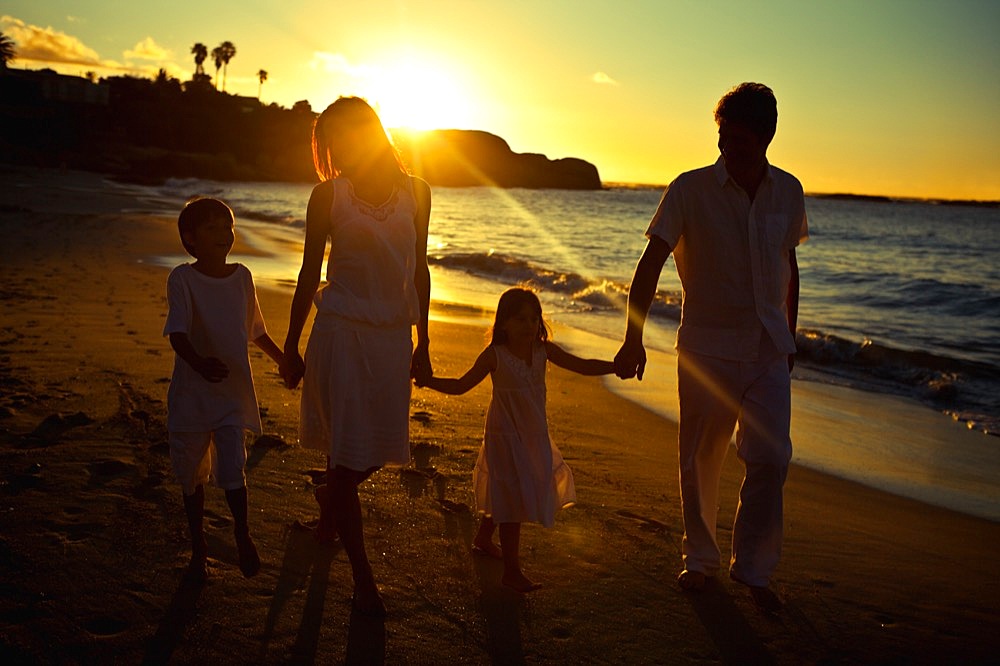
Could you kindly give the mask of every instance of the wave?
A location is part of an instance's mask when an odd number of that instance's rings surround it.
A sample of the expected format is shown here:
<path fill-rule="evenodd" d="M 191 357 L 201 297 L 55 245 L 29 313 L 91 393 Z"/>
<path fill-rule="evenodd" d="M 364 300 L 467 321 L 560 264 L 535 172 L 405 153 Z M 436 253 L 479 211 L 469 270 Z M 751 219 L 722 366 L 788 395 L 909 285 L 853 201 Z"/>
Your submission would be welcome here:
<path fill-rule="evenodd" d="M 460 270 L 483 278 L 510 283 L 533 285 L 541 291 L 566 298 L 576 307 L 583 310 L 624 312 L 627 300 L 628 284 L 605 279 L 594 280 L 573 272 L 561 272 L 515 257 L 493 252 L 481 253 L 457 253 L 429 256 L 428 261 L 433 265 L 454 270 Z M 671 292 L 658 292 L 650 311 L 651 316 L 680 320 L 680 294 Z"/>
<path fill-rule="evenodd" d="M 868 388 L 915 398 L 966 423 L 969 428 L 1000 436 L 1000 399 L 995 390 L 1000 381 L 1000 369 L 986 364 L 918 350 L 911 350 L 875 343 L 869 339 L 857 342 L 816 330 L 799 329 L 796 337 L 797 361 L 835 376 L 857 388 Z"/>

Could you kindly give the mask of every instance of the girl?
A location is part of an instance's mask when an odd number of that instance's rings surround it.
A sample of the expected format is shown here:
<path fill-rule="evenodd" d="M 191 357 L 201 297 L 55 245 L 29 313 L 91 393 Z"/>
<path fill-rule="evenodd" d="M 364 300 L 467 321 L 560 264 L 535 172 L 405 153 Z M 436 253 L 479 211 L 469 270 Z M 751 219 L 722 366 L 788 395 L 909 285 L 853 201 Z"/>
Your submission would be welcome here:
<path fill-rule="evenodd" d="M 472 477 L 478 510 L 483 515 L 478 532 L 473 541 L 473 552 L 502 557 L 504 564 L 503 584 L 519 592 L 528 592 L 542 587 L 527 578 L 521 569 L 519 559 L 520 526 L 522 522 L 536 522 L 551 528 L 556 510 L 575 504 L 575 491 L 572 473 L 550 440 L 547 427 L 545 373 L 547 360 L 573 372 L 585 375 L 611 374 L 614 370 L 612 362 L 577 357 L 550 341 L 548 328 L 542 317 L 541 305 L 535 293 L 525 288 L 511 288 L 502 294 L 497 307 L 490 344 L 478 357 L 470 370 L 458 379 L 433 377 L 417 381 L 417 385 L 453 395 L 464 394 L 491 374 L 493 391 L 486 418 L 484 442 Z M 499 523 L 500 548 L 493 543 L 493 533 Z"/>
<path fill-rule="evenodd" d="M 303 259 L 291 308 L 282 374 L 291 389 L 304 377 L 300 418 L 300 440 L 304 446 L 319 449 L 328 455 L 327 484 L 316 491 L 321 513 L 316 536 L 327 543 L 338 535 L 352 565 L 354 583 L 353 608 L 360 613 L 381 616 L 385 611 L 364 546 L 358 485 L 387 463 L 409 463 L 409 415 L 410 379 L 431 376 L 427 329 L 430 283 L 426 252 L 431 190 L 425 182 L 407 174 L 374 111 L 362 98 L 339 98 L 318 117 L 313 128 L 313 157 L 321 183 L 314 188 L 308 205 Z M 304 359 L 299 354 L 299 338 L 314 300 L 318 308 Z M 331 244 L 327 266 L 327 284 L 317 292 L 327 241 Z M 415 350 L 411 341 L 411 328 L 415 323 L 418 337 Z"/>

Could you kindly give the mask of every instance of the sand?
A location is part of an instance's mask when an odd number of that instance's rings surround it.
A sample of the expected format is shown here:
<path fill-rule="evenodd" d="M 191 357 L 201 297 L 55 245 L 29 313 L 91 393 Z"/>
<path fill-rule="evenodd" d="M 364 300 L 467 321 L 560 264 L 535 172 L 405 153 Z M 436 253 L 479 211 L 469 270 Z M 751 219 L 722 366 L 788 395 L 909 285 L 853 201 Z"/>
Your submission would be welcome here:
<path fill-rule="evenodd" d="M 125 212 L 138 206 L 92 174 L 0 168 L 0 566 L 0 659 L 5 663 L 377 663 L 400 664 L 574 663 L 671 664 L 734 663 L 986 663 L 998 659 L 1000 577 L 993 559 L 1000 550 L 1000 524 L 903 499 L 794 466 L 786 487 L 786 542 L 773 587 L 787 604 L 776 617 L 758 611 L 742 587 L 721 578 L 700 594 L 683 593 L 673 581 L 680 566 L 681 520 L 677 498 L 676 425 L 608 392 L 600 381 L 552 369 L 548 378 L 551 434 L 574 471 L 580 504 L 560 513 L 554 529 L 526 526 L 521 540 L 524 567 L 545 588 L 523 597 L 500 587 L 500 564 L 468 553 L 476 523 L 470 481 L 489 393 L 488 381 L 462 398 L 415 389 L 411 409 L 412 465 L 378 472 L 361 490 L 368 550 L 390 614 L 383 622 L 350 614 L 350 568 L 340 547 L 321 547 L 293 524 L 316 517 L 312 491 L 324 460 L 296 445 L 298 392 L 282 388 L 272 363 L 255 349 L 251 355 L 266 432 L 250 448 L 248 471 L 252 529 L 265 564 L 258 576 L 246 580 L 239 572 L 228 511 L 220 490 L 206 489 L 211 579 L 201 588 L 181 582 L 189 551 L 179 487 L 172 479 L 166 447 L 165 398 L 173 355 L 162 333 L 166 270 L 147 261 L 153 255 L 176 252 L 175 217 Z M 483 328 L 461 324 L 461 310 L 451 310 L 431 324 L 432 354 L 437 374 L 455 374 L 471 363 L 483 344 Z M 742 468 L 731 454 L 724 472 L 719 534 L 725 558 Z M 261 289 L 260 300 L 272 337 L 283 341 L 290 295 L 287 289 Z"/>

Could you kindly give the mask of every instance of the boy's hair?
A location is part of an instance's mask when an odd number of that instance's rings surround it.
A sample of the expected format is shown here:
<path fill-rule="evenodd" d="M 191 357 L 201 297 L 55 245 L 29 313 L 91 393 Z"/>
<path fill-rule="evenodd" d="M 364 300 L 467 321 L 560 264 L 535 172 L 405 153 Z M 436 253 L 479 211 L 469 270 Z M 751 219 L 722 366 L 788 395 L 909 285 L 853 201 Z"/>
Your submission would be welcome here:
<path fill-rule="evenodd" d="M 721 125 L 723 121 L 738 122 L 746 125 L 762 139 L 769 141 L 775 135 L 777 119 L 777 103 L 773 91 L 767 86 L 761 83 L 745 82 L 733 88 L 720 99 L 715 109 L 714 116 L 717 124 Z"/>
<path fill-rule="evenodd" d="M 537 340 L 541 342 L 547 341 L 550 336 L 548 324 L 543 319 L 541 303 L 536 293 L 527 287 L 513 287 L 503 292 L 499 300 L 495 316 L 495 320 L 491 330 L 490 346 L 507 343 L 507 334 L 503 329 L 503 325 L 526 306 L 530 306 L 539 317 L 539 324 Z"/>
<path fill-rule="evenodd" d="M 194 250 L 185 239 L 185 235 L 194 233 L 196 229 L 211 220 L 220 217 L 225 217 L 231 220 L 236 220 L 230 207 L 219 199 L 207 197 L 194 197 L 187 202 L 178 217 L 178 228 L 182 243 L 186 251 L 192 256 L 198 258 Z"/>

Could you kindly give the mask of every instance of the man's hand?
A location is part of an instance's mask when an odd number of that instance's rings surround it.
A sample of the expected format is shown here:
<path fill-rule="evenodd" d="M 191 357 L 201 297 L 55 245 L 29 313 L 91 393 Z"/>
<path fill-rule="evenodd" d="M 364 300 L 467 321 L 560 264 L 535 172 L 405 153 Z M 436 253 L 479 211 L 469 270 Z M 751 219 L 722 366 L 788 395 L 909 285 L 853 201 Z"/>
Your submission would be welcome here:
<path fill-rule="evenodd" d="M 615 375 L 622 379 L 630 379 L 635 377 L 640 381 L 642 380 L 646 363 L 646 353 L 641 342 L 626 340 L 622 345 L 614 359 Z"/>

